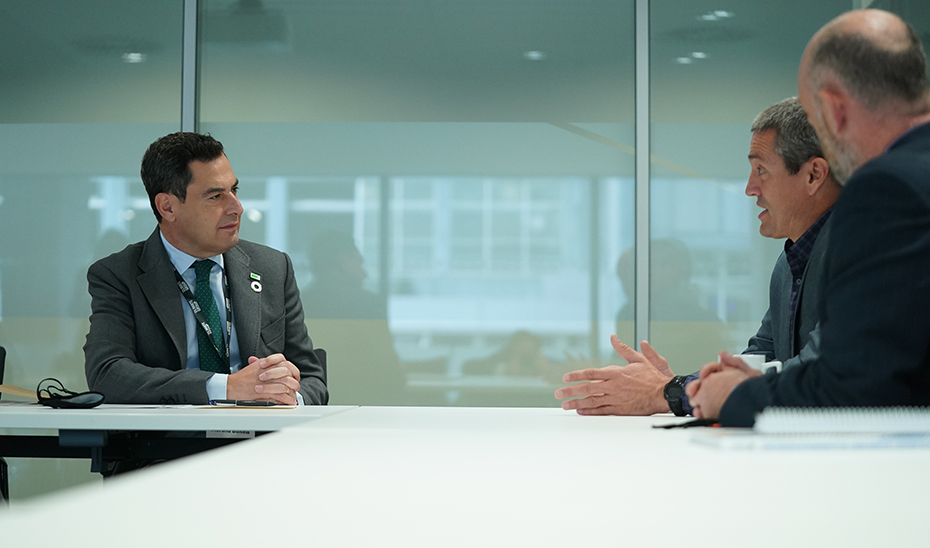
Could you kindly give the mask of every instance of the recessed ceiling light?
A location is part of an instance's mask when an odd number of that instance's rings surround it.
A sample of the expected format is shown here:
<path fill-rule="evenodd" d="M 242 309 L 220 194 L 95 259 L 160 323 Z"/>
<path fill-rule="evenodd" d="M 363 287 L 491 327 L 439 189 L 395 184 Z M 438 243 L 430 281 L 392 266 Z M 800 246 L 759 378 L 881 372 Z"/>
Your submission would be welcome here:
<path fill-rule="evenodd" d="M 709 21 L 716 21 L 722 19 L 730 18 L 735 16 L 734 12 L 723 10 L 714 10 L 706 13 L 697 17 L 698 20 Z"/>
<path fill-rule="evenodd" d="M 143 53 L 123 53 L 121 57 L 124 63 L 141 63 L 146 61 L 147 55 Z"/>
<path fill-rule="evenodd" d="M 101 36 L 94 35 L 76 38 L 72 42 L 73 47 L 82 54 L 100 56 L 111 58 L 121 58 L 126 62 L 144 62 L 148 55 L 156 54 L 164 50 L 163 45 L 157 42 L 122 36 Z M 136 55 L 142 55 L 141 61 L 127 59 L 138 59 Z"/>
<path fill-rule="evenodd" d="M 527 51 L 523 53 L 524 58 L 533 61 L 541 61 L 546 59 L 546 53 L 541 51 L 535 50 Z"/>
<path fill-rule="evenodd" d="M 679 57 L 678 59 L 677 57 L 677 62 L 681 64 L 691 64 L 693 60 L 689 57 Z"/>
<path fill-rule="evenodd" d="M 691 56 L 696 59 L 705 59 L 707 58 L 707 54 L 703 52 L 693 52 L 692 51 Z"/>

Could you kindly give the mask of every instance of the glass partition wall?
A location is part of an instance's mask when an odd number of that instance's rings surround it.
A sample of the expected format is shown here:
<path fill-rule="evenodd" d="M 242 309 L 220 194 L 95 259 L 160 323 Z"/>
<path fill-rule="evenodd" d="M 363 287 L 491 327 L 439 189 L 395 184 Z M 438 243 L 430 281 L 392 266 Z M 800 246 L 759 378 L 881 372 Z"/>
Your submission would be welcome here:
<path fill-rule="evenodd" d="M 60 379 L 68 389 L 86 390 L 82 346 L 89 324 L 90 301 L 85 274 L 93 261 L 149 236 L 155 225 L 139 176 L 141 156 L 150 142 L 179 128 L 181 72 L 182 1 L 148 2 L 39 0 L 35 2 L 7 2 L 0 6 L 0 343 L 7 351 L 4 382 L 31 389 L 47 376 Z M 13 503 L 36 494 L 98 479 L 85 460 L 9 459 Z"/>
<path fill-rule="evenodd" d="M 632 345 L 647 336 L 681 374 L 693 371 L 723 349 L 739 351 L 767 308 L 768 276 L 783 243 L 760 237 L 754 200 L 744 195 L 750 122 L 763 108 L 794 93 L 799 56 L 811 34 L 828 19 L 852 7 L 876 6 L 901 13 L 930 42 L 930 14 L 925 2 L 887 0 L 752 2 L 693 0 L 461 0 L 257 0 L 87 1 L 40 0 L 0 6 L 0 342 L 8 351 L 5 382 L 27 387 L 50 375 L 77 389 L 85 388 L 82 347 L 89 313 L 85 274 L 90 262 L 149 236 L 155 225 L 138 173 L 142 153 L 155 138 L 183 128 L 210 132 L 224 143 L 241 185 L 242 237 L 286 251 L 294 261 L 311 338 L 328 352 L 332 404 L 557 406 L 553 395 L 565 370 L 620 362 L 608 344 L 611 332 Z M 14 499 L 94 479 L 85 461 L 43 463 L 12 460 Z"/>
<path fill-rule="evenodd" d="M 849 0 L 837 0 L 805 4 L 800 2 L 772 3 L 707 0 L 668 0 L 651 2 L 650 17 L 651 136 L 650 237 L 650 342 L 667 357 L 674 371 L 685 375 L 716 359 L 718 350 L 741 351 L 756 331 L 768 306 L 769 277 L 785 240 L 764 239 L 759 233 L 759 206 L 744 193 L 750 170 L 748 156 L 751 123 L 759 112 L 782 99 L 796 95 L 798 63 L 808 40 L 824 23 L 851 7 Z"/>
<path fill-rule="evenodd" d="M 221 138 L 242 184 L 246 220 L 242 235 L 287 251 L 294 260 L 311 337 L 328 352 L 331 404 L 555 406 L 554 392 L 565 372 L 574 368 L 567 355 L 589 364 L 606 359 L 617 313 L 629 300 L 616 274 L 617 259 L 633 243 L 633 1 L 604 0 L 565 2 L 395 2 L 263 1 L 259 9 L 252 3 L 209 0 L 201 5 L 199 128 Z"/>

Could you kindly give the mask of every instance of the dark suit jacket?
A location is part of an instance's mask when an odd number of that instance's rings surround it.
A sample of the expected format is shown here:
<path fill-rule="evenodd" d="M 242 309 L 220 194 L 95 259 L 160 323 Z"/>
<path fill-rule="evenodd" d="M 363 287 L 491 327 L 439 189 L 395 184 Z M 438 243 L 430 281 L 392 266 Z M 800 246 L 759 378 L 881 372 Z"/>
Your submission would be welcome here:
<path fill-rule="evenodd" d="M 767 406 L 857 406 L 930 405 L 930 124 L 925 124 L 902 136 L 888 151 L 861 167 L 848 182 L 833 210 L 831 242 L 826 254 L 821 310 L 821 356 L 814 362 L 738 384 L 724 404 L 720 418 L 724 425 L 745 426 L 753 424 L 755 414 Z"/>
<path fill-rule="evenodd" d="M 831 221 L 827 219 L 813 247 L 801 279 L 801 286 L 797 305 L 794 312 L 794 331 L 789 330 L 791 289 L 794 280 L 784 251 L 779 257 L 772 274 L 770 285 L 769 307 L 756 334 L 750 339 L 748 348 L 743 353 L 763 354 L 767 356 L 767 361 L 777 360 L 782 362 L 784 369 L 815 361 L 819 355 L 820 295 L 824 266 L 824 258 L 830 237 Z"/>
<path fill-rule="evenodd" d="M 89 333 L 84 346 L 86 374 L 89 388 L 104 393 L 110 403 L 207 403 L 206 381 L 213 373 L 185 369 L 187 358 L 187 341 L 181 300 L 170 260 L 157 230 L 145 241 L 134 244 L 93 264 L 87 272 L 92 304 Z M 301 393 L 306 404 L 325 404 L 328 399 L 323 370 L 315 354 L 305 325 L 301 303 L 290 259 L 283 252 L 241 240 L 238 245 L 223 254 L 240 353 L 244 365 L 249 356 L 265 357 L 280 352 L 301 371 Z M 251 272 L 261 276 L 262 292 L 251 290 Z"/>

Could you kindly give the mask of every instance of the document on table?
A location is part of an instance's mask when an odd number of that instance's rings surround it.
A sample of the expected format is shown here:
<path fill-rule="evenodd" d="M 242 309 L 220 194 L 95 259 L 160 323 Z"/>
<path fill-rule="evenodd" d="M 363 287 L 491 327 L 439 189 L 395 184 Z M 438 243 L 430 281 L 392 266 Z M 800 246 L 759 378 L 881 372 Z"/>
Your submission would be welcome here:
<path fill-rule="evenodd" d="M 208 406 L 195 405 L 187 404 L 101 404 L 97 409 L 178 409 L 189 408 L 210 407 Z"/>
<path fill-rule="evenodd" d="M 710 428 L 692 432 L 691 440 L 696 443 L 727 449 L 873 449 L 930 448 L 930 408 L 888 407 L 890 408 L 768 408 L 758 415 L 753 429 L 727 428 Z"/>
<path fill-rule="evenodd" d="M 165 409 L 261 409 L 295 409 L 299 406 L 293 405 L 277 405 L 261 406 L 235 405 L 231 404 L 227 405 L 178 404 L 103 404 L 97 407 L 100 409 Z"/>

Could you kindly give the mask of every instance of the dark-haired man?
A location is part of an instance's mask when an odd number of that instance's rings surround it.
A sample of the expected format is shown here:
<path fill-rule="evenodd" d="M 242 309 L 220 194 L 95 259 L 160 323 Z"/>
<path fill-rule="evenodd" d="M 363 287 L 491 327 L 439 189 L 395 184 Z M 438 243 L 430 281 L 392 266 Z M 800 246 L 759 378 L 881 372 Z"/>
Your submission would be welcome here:
<path fill-rule="evenodd" d="M 930 85 L 924 52 L 914 30 L 897 16 L 880 10 L 850 11 L 832 20 L 813 36 L 802 57 L 798 84 L 800 100 L 822 142 L 829 161 L 845 187 L 832 213 L 832 241 L 826 255 L 822 305 L 821 354 L 816 362 L 780 373 L 760 376 L 739 366 L 729 355 L 721 356 L 723 364 L 707 364 L 689 390 L 698 416 L 719 417 L 723 425 L 753 425 L 755 414 L 768 406 L 930 406 L 930 262 Z"/>
<path fill-rule="evenodd" d="M 814 360 L 818 352 L 819 290 L 828 238 L 830 209 L 837 198 L 840 187 L 832 176 L 818 139 L 797 99 L 791 97 L 769 107 L 758 115 L 751 127 L 752 134 L 748 158 L 752 168 L 745 191 L 764 210 L 759 214 L 761 235 L 771 238 L 786 238 L 785 251 L 777 260 L 770 282 L 769 308 L 756 335 L 752 337 L 744 353 L 765 355 L 767 361 L 778 360 L 788 369 Z M 592 381 L 558 389 L 557 398 L 582 397 L 563 402 L 562 408 L 576 410 L 580 414 L 606 414 L 639 415 L 673 411 L 677 416 L 692 412 L 685 387 L 697 379 L 697 375 L 675 376 L 662 356 L 644 340 L 640 354 L 613 336 L 611 341 L 616 351 L 630 364 L 569 372 L 564 377 L 565 382 Z"/>
<path fill-rule="evenodd" d="M 237 197 L 238 183 L 220 142 L 207 135 L 181 132 L 165 136 L 152 144 L 143 157 L 141 174 L 158 226 L 149 238 L 93 264 L 87 273 L 92 303 L 91 326 L 84 349 L 88 386 L 105 394 L 108 402 L 202 404 L 212 399 L 266 400 L 286 404 L 326 404 L 328 397 L 323 371 L 308 336 L 291 261 L 285 253 L 238 239 L 242 207 Z"/>

